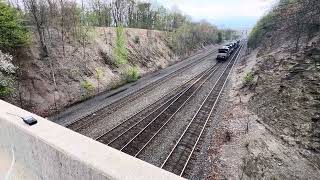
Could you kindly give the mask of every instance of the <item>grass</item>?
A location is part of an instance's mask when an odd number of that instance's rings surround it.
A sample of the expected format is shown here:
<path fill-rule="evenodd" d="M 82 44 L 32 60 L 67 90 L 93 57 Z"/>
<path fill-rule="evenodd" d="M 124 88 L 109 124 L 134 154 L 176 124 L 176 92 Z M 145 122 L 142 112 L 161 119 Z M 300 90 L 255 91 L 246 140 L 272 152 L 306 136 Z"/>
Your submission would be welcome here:
<path fill-rule="evenodd" d="M 140 75 L 139 70 L 135 67 L 133 67 L 129 69 L 126 73 L 126 82 L 128 83 L 137 81 L 141 76 Z"/>
<path fill-rule="evenodd" d="M 247 75 L 244 76 L 244 80 L 243 80 L 245 85 L 251 85 L 252 84 L 254 79 L 254 75 L 253 72 L 249 72 L 245 74 Z"/>

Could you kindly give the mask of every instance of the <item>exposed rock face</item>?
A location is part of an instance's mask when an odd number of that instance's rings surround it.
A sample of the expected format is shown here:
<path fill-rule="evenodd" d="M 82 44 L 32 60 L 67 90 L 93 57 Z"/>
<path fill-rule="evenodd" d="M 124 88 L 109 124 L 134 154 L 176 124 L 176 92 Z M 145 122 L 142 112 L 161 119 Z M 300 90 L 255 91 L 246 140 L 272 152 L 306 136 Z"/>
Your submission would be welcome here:
<path fill-rule="evenodd" d="M 293 54 L 284 49 L 273 50 L 265 53 L 262 49 L 249 53 L 241 59 L 231 79 L 231 89 L 228 93 L 227 104 L 223 112 L 213 135 L 213 141 L 209 151 L 209 161 L 212 167 L 211 173 L 206 179 L 319 179 L 320 175 L 319 122 L 319 111 L 320 79 L 319 66 L 314 63 L 319 46 L 319 41 L 315 38 L 312 45 L 308 45 L 299 52 Z M 244 84 L 244 78 L 249 71 L 254 74 L 253 80 L 248 84 Z M 231 138 L 226 138 L 226 134 L 231 134 Z"/>
<path fill-rule="evenodd" d="M 319 65 L 314 62 L 320 47 L 320 42 L 318 41 L 309 46 L 304 48 L 300 52 L 292 54 L 280 51 L 263 56 L 258 64 L 254 73 L 259 77 L 256 86 L 254 95 L 249 102 L 249 107 L 258 114 L 262 121 L 273 129 L 278 136 L 293 146 L 298 146 L 317 153 L 320 153 L 320 91 L 320 72 Z"/>

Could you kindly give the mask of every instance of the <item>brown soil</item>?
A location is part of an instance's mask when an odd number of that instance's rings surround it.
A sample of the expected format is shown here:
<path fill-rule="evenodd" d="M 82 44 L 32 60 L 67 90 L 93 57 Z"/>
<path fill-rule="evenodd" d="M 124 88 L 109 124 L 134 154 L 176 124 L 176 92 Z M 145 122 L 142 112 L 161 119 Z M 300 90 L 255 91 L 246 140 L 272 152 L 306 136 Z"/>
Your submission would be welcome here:
<path fill-rule="evenodd" d="M 304 47 L 300 52 L 293 54 L 286 50 L 281 48 L 272 51 L 268 53 L 262 53 L 257 50 L 248 54 L 239 62 L 240 66 L 236 70 L 231 80 L 231 90 L 228 94 L 228 104 L 225 108 L 218 131 L 214 132 L 212 145 L 209 150 L 209 160 L 212 165 L 211 174 L 206 178 L 211 179 L 320 179 L 319 128 L 319 114 L 320 110 L 319 105 L 320 83 L 319 69 L 313 62 L 314 53 L 320 47 L 319 40 L 316 38 Z M 254 72 L 254 79 L 248 84 L 244 84 L 244 76 L 249 72 Z"/>
<path fill-rule="evenodd" d="M 80 42 L 68 37 L 65 46 L 65 54 L 64 56 L 61 39 L 59 33 L 52 30 L 52 38 L 48 41 L 49 53 L 49 57 L 41 57 L 39 49 L 39 45 L 35 39 L 30 48 L 20 50 L 16 53 L 18 66 L 20 70 L 19 73 L 17 93 L 13 98 L 7 100 L 19 106 L 43 116 L 47 116 L 68 106 L 103 91 L 109 90 L 117 87 L 125 82 L 125 74 L 130 67 L 137 67 L 141 75 L 169 66 L 179 60 L 174 54 L 168 45 L 166 32 L 137 29 L 125 29 L 129 60 L 129 64 L 117 66 L 113 53 L 116 37 L 114 28 L 97 28 L 91 41 L 84 49 Z M 85 81 L 89 82 L 94 86 L 94 90 L 89 91 L 82 86 Z M 98 82 L 96 69 L 100 69 L 103 73 Z"/>

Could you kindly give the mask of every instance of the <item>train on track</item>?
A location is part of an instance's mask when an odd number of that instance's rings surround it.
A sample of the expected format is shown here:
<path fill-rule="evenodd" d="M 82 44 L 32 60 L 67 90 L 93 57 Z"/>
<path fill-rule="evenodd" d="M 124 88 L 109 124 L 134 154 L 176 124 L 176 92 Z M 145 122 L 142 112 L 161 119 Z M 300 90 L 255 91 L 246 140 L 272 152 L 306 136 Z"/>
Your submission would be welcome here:
<path fill-rule="evenodd" d="M 232 42 L 226 45 L 221 48 L 219 48 L 218 53 L 216 60 L 219 61 L 226 61 L 231 55 L 239 46 L 240 44 L 240 40 L 237 41 L 233 42 Z"/>

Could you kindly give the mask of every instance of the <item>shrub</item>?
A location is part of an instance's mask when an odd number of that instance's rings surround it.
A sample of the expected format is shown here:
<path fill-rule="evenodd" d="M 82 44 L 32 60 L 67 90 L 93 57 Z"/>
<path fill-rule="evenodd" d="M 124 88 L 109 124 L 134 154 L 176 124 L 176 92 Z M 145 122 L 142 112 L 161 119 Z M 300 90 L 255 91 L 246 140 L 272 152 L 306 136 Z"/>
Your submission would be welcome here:
<path fill-rule="evenodd" d="M 133 82 L 137 81 L 140 77 L 140 75 L 138 69 L 135 67 L 133 67 L 129 69 L 126 74 L 126 81 L 129 82 Z"/>
<path fill-rule="evenodd" d="M 94 86 L 90 81 L 86 80 L 82 82 L 81 85 L 86 91 L 87 95 L 91 94 L 92 92 L 93 90 L 94 92 L 95 87 Z"/>
<path fill-rule="evenodd" d="M 246 75 L 244 77 L 244 83 L 245 85 L 249 85 L 252 84 L 252 83 L 254 79 L 254 74 L 251 72 L 250 72 L 246 73 Z"/>
<path fill-rule="evenodd" d="M 97 80 L 98 84 L 97 88 L 98 90 L 99 93 L 100 91 L 100 83 L 101 79 L 104 75 L 104 72 L 102 68 L 101 67 L 97 67 L 96 69 L 95 67 L 95 76 Z"/>
<path fill-rule="evenodd" d="M 8 96 L 9 96 L 14 93 L 14 82 L 13 78 L 7 77 L 5 77 L 0 71 L 0 97 L 2 98 Z"/>
<path fill-rule="evenodd" d="M 122 26 L 118 26 L 116 29 L 116 46 L 114 50 L 114 54 L 116 58 L 116 63 L 119 65 L 128 63 L 127 62 L 128 56 L 128 52 L 127 52 L 125 39 L 124 28 Z"/>
<path fill-rule="evenodd" d="M 29 39 L 29 34 L 27 30 L 23 25 L 22 22 L 22 18 L 20 14 L 15 8 L 11 7 L 1 0 L 0 1 L 0 48 L 5 49 L 14 48 L 18 46 L 22 46 L 28 43 L 30 38 Z"/>
<path fill-rule="evenodd" d="M 134 41 L 135 44 L 140 44 L 140 40 L 139 36 L 135 36 Z"/>
<path fill-rule="evenodd" d="M 16 71 L 17 67 L 15 67 L 12 63 L 12 56 L 8 54 L 2 53 L 0 49 L 0 97 L 3 97 L 1 98 L 11 95 L 14 91 L 14 74 Z"/>

